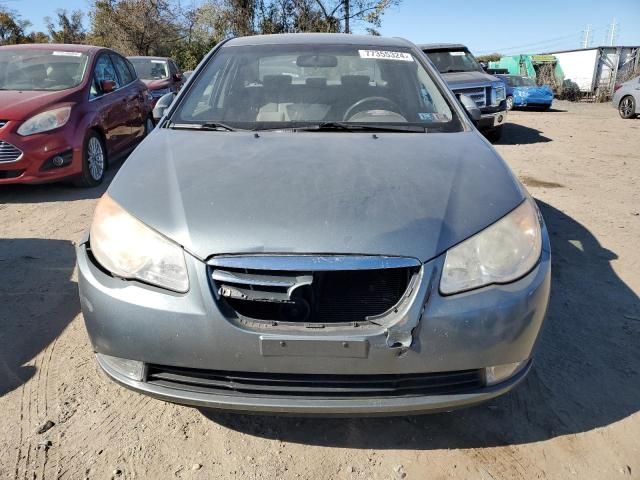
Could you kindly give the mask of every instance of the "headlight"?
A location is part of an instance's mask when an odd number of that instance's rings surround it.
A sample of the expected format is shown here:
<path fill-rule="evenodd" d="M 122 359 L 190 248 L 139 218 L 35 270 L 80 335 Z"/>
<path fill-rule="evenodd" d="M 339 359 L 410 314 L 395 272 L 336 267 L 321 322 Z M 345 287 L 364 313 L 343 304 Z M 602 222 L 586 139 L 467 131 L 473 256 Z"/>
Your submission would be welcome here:
<path fill-rule="evenodd" d="M 25 136 L 48 131 L 58 128 L 66 124 L 70 117 L 71 107 L 67 106 L 42 112 L 28 119 L 21 125 L 17 131 L 19 135 Z"/>
<path fill-rule="evenodd" d="M 189 287 L 186 265 L 182 248 L 154 231 L 129 214 L 106 194 L 98 201 L 90 231 L 90 241 L 92 253 L 97 261 L 107 270 L 119 277 L 139 280 L 178 292 L 186 292 Z"/>
<path fill-rule="evenodd" d="M 498 103 L 506 99 L 506 95 L 504 86 L 496 86 L 495 89 L 496 100 Z"/>
<path fill-rule="evenodd" d="M 444 294 L 451 294 L 495 283 L 508 283 L 521 277 L 532 269 L 540 257 L 542 245 L 541 229 L 536 208 L 530 200 L 525 200 L 520 206 L 492 225 L 447 251 L 439 290 Z"/>
<path fill-rule="evenodd" d="M 172 88 L 166 87 L 168 88 L 164 88 L 155 90 L 150 90 L 152 97 L 157 98 L 172 92 Z"/>

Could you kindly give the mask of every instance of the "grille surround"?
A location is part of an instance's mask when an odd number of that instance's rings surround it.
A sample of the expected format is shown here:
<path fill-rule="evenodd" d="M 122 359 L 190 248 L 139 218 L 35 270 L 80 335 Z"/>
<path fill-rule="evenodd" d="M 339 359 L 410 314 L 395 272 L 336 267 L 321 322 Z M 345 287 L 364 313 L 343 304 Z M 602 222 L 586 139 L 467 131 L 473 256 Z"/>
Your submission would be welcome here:
<path fill-rule="evenodd" d="M 254 322 L 273 325 L 303 325 L 307 327 L 316 327 L 345 325 L 356 326 L 369 324 L 369 318 L 384 316 L 404 300 L 414 277 L 419 273 L 421 264 L 416 259 L 397 257 L 313 256 L 230 256 L 215 258 L 209 261 L 208 275 L 213 293 L 223 312 L 228 318 L 239 320 L 245 324 Z"/>
<path fill-rule="evenodd" d="M 454 90 L 456 94 L 464 94 L 470 96 L 479 108 L 483 108 L 488 106 L 487 97 L 487 87 L 471 87 L 469 88 L 462 88 Z"/>
<path fill-rule="evenodd" d="M 395 374 L 367 374 L 355 375 L 333 374 L 305 374 L 221 371 L 167 366 L 149 364 L 147 368 L 146 382 L 152 385 L 192 392 L 219 395 L 239 395 L 251 397 L 307 397 L 332 399 L 349 398 L 398 398 L 416 396 L 449 395 L 469 393 L 485 386 L 482 370 L 470 370 L 447 372 Z"/>
<path fill-rule="evenodd" d="M 9 163 L 17 161 L 21 159 L 23 152 L 19 149 L 13 145 L 0 139 L 0 163 Z"/>

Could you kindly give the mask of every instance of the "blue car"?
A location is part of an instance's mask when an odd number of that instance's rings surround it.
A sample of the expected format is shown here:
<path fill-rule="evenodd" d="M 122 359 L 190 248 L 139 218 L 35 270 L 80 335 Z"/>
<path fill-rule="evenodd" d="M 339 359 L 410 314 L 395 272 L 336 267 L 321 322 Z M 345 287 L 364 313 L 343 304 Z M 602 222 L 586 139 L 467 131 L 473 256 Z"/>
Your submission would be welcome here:
<path fill-rule="evenodd" d="M 548 85 L 538 86 L 533 79 L 518 75 L 505 75 L 501 74 L 497 76 L 503 80 L 507 87 L 506 95 L 507 109 L 510 110 L 515 107 L 524 107 L 528 106 L 535 107 L 541 107 L 547 109 L 551 107 L 553 100 L 553 92 Z"/>

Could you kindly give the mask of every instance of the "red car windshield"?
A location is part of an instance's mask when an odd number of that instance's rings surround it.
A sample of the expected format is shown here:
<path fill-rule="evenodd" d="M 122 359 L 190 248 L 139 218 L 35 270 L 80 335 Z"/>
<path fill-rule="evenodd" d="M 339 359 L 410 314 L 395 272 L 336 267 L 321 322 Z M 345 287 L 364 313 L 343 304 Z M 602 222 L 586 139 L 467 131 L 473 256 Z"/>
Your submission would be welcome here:
<path fill-rule="evenodd" d="M 0 90 L 39 91 L 58 91 L 71 88 L 81 83 L 84 76 L 88 59 L 85 53 L 60 50 L 40 50 L 10 49 L 2 48 L 0 52 Z"/>

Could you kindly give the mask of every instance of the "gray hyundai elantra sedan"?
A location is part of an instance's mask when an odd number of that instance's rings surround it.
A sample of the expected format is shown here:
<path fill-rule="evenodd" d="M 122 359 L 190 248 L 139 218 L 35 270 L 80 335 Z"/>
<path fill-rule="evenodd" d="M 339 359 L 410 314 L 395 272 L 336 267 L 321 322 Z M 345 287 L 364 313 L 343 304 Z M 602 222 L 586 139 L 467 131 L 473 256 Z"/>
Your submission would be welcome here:
<path fill-rule="evenodd" d="M 342 415 L 415 413 L 453 409 L 485 401 L 509 391 L 526 376 L 545 315 L 550 291 L 550 248 L 545 224 L 535 203 L 498 154 L 473 126 L 479 110 L 469 97 L 455 98 L 425 55 L 406 40 L 331 34 L 297 34 L 237 38 L 221 43 L 210 52 L 175 99 L 163 98 L 155 112 L 163 118 L 127 161 L 97 205 L 90 231 L 77 249 L 81 305 L 88 333 L 100 367 L 121 385 L 164 400 L 201 407 L 275 413 Z"/>

